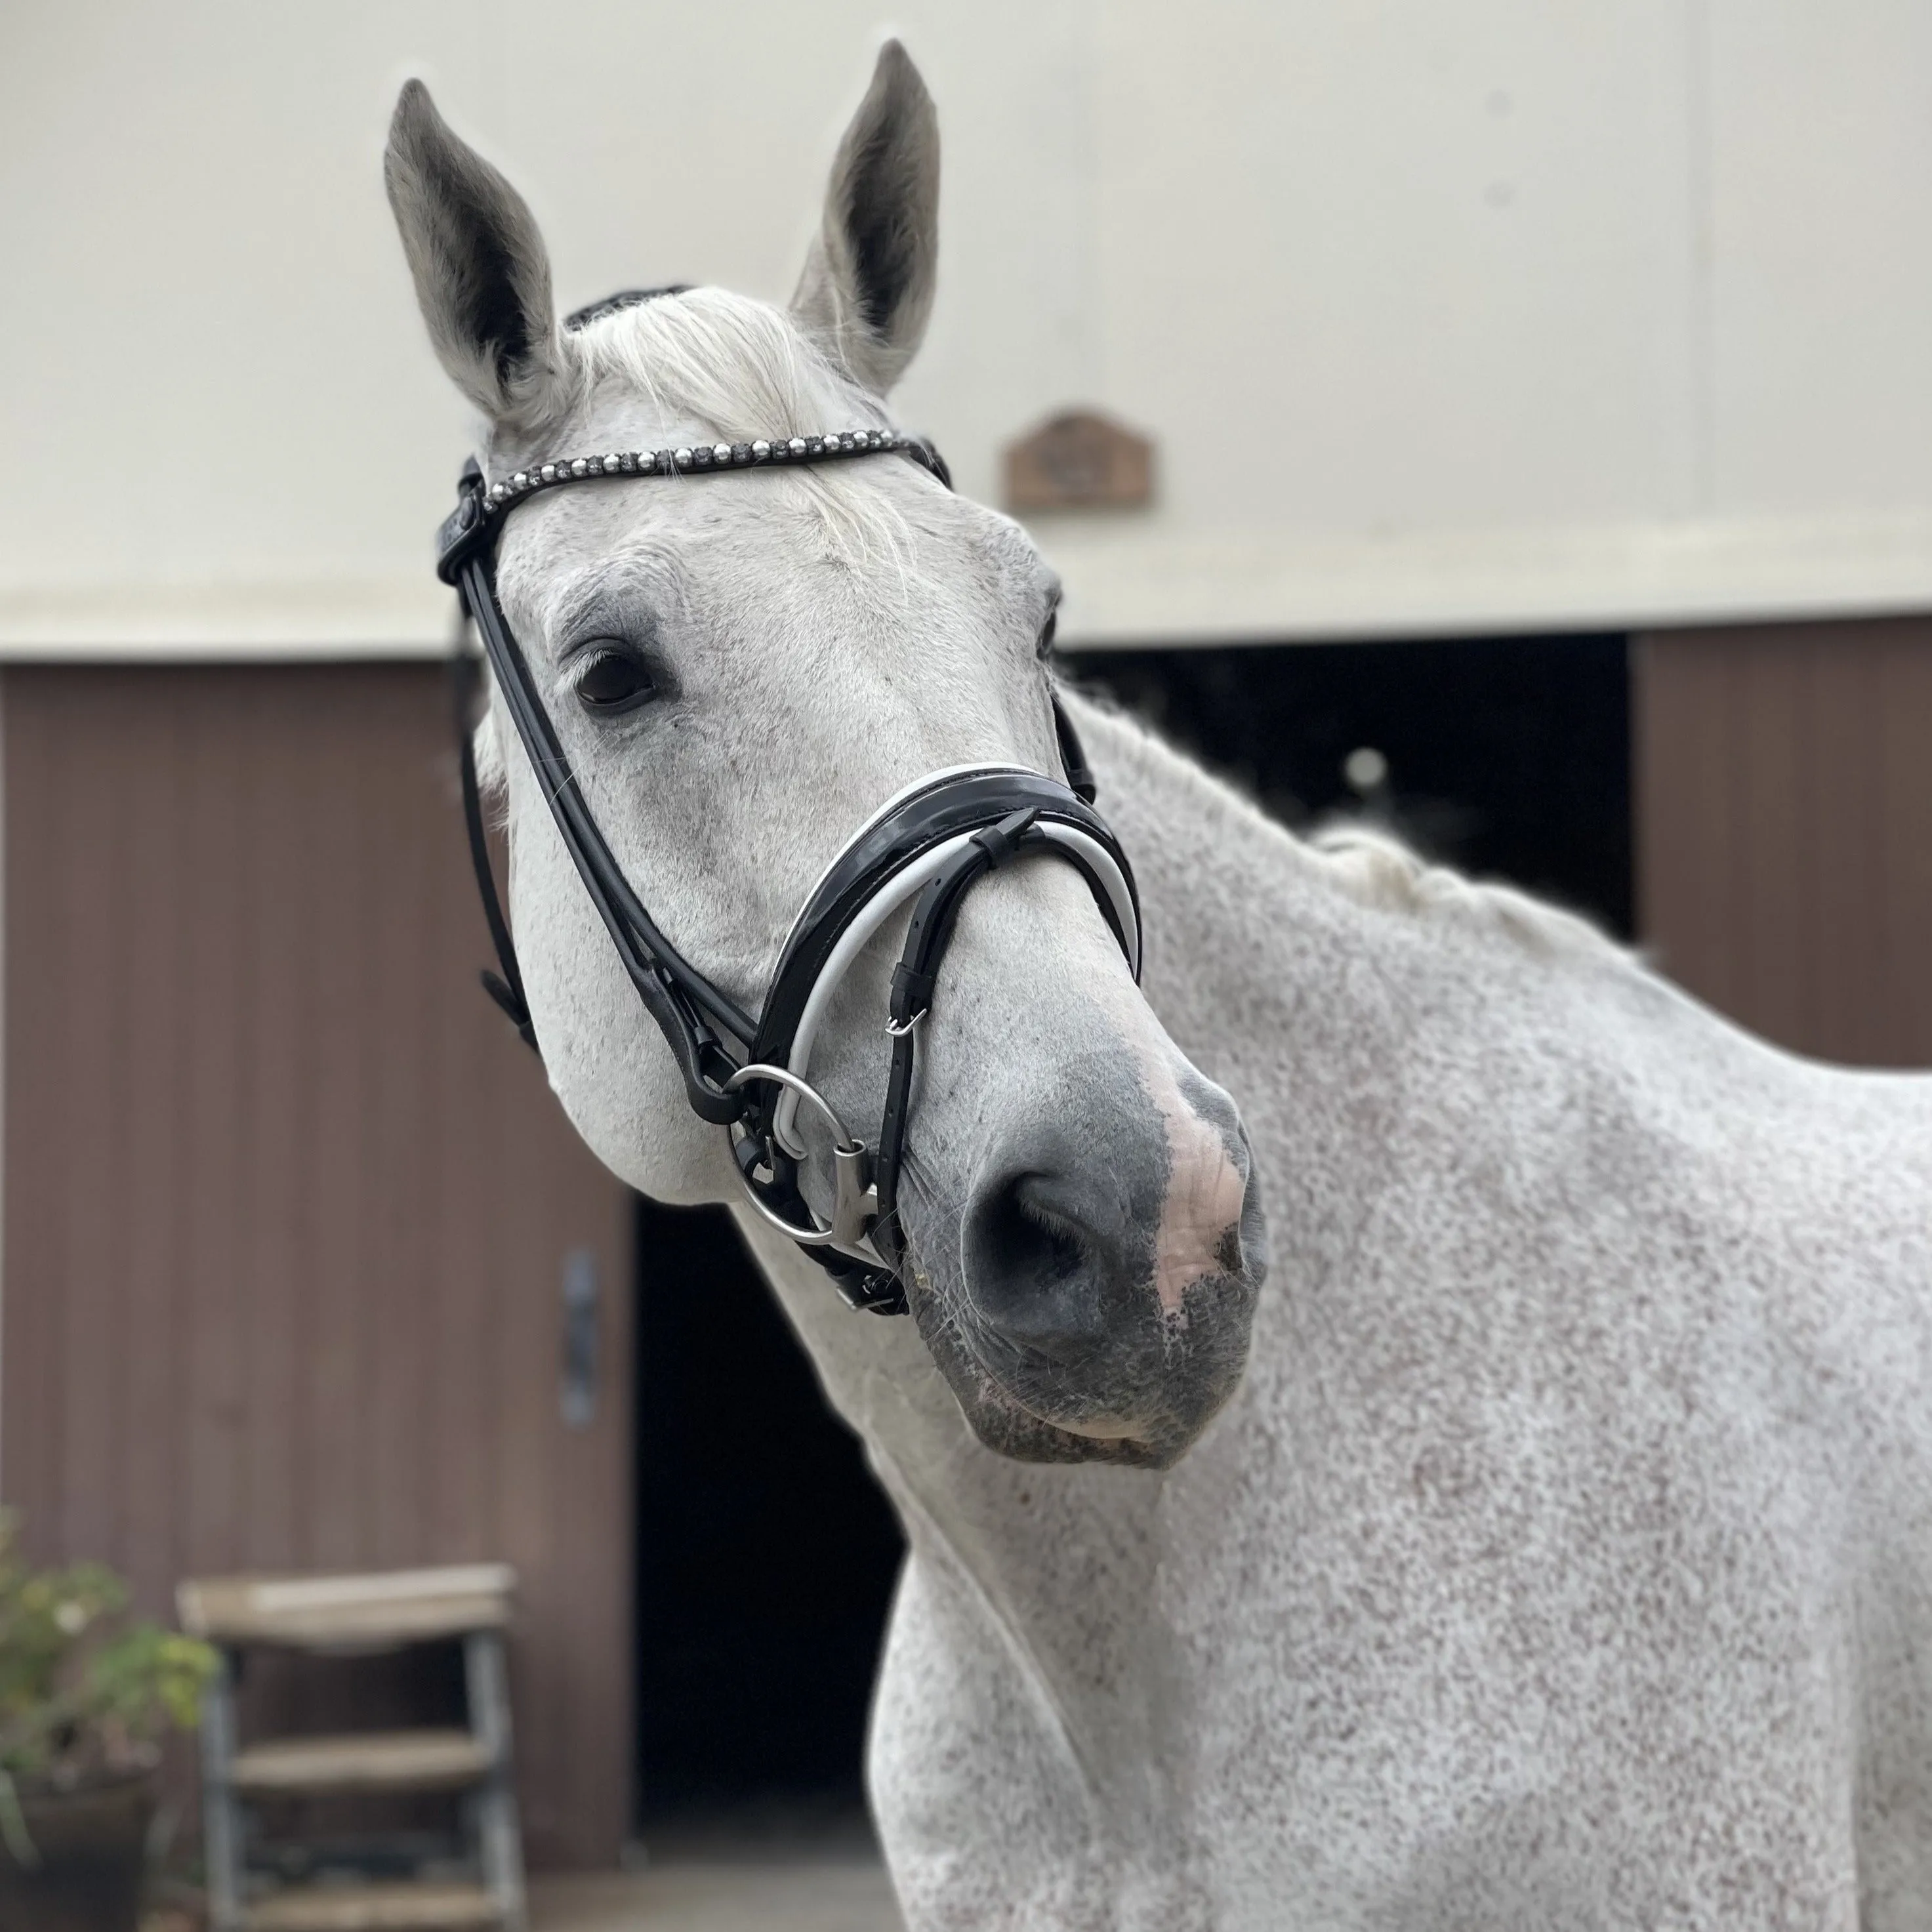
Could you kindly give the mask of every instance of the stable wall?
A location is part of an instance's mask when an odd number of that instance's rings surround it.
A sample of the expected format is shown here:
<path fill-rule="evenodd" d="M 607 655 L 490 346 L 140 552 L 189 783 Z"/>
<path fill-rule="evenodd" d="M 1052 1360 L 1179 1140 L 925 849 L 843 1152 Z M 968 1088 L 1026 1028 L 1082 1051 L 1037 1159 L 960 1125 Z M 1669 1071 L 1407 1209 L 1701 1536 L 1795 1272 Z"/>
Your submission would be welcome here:
<path fill-rule="evenodd" d="M 1144 514 L 1040 523 L 1071 587 L 1064 635 L 1072 643 L 1583 628 L 1932 606 L 1932 11 L 1911 0 L 1392 0 L 1373 8 L 1310 0 L 978 0 L 978 4 L 585 0 L 536 10 L 503 0 L 350 0 L 321 9 L 251 0 L 77 0 L 0 15 L 0 646 L 12 652 L 434 650 L 448 610 L 424 562 L 469 432 L 423 340 L 380 186 L 380 146 L 399 81 L 424 74 L 455 123 L 513 172 L 545 224 L 566 306 L 633 284 L 705 279 L 782 299 L 797 272 L 830 154 L 887 21 L 903 31 L 938 97 L 946 146 L 942 290 L 928 347 L 903 390 L 904 418 L 937 435 L 967 490 L 994 494 L 1000 444 L 1057 404 L 1098 404 L 1158 439 L 1157 506 Z"/>
<path fill-rule="evenodd" d="M 145 1612 L 170 1617 L 180 1579 L 244 1571 L 340 1571 L 507 1559 L 520 1577 L 511 1662 L 526 1839 L 538 1864 L 611 1864 L 628 1834 L 632 1775 L 631 1198 L 572 1133 L 535 1060 L 475 984 L 488 944 L 467 867 L 443 674 L 430 665 L 10 668 L 5 674 L 4 1324 L 0 1371 L 0 1473 L 38 1555 L 107 1561 L 128 1575 Z M 571 1426 L 560 1405 L 566 1257 L 593 1256 L 602 1325 L 599 1402 L 587 1426 Z M 352 1727 L 364 1711 L 298 1708 L 310 1730 Z"/>

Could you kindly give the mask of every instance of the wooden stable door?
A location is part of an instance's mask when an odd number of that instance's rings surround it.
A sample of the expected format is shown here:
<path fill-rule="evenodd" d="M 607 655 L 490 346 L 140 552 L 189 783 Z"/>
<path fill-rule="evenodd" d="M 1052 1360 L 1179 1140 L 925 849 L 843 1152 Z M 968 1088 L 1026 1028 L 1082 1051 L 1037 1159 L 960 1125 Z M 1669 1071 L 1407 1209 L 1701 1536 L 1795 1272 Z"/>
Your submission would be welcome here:
<path fill-rule="evenodd" d="M 1827 1060 L 1892 1068 L 1932 1066 L 1932 619 L 1916 618 L 1754 626 L 1652 633 L 1635 640 L 1633 698 L 1640 936 L 1662 969 L 1715 1006 L 1780 1045 Z"/>
<path fill-rule="evenodd" d="M 48 1558 L 101 1558 L 128 1573 L 146 1608 L 166 1614 L 178 1578 L 244 1570 L 336 1570 L 502 1558 L 521 1578 L 512 1679 L 524 1821 L 533 1862 L 578 1865 L 614 1862 L 628 1825 L 631 1773 L 630 1220 L 628 1198 L 574 1138 L 530 1055 L 476 985 L 488 942 L 467 866 L 442 673 L 431 665 L 10 669 L 4 675 L 4 1244 L 0 1300 L 0 1496 L 25 1512 L 32 1547 Z M 567 1306 L 595 1293 L 595 1390 L 566 1386 Z"/>

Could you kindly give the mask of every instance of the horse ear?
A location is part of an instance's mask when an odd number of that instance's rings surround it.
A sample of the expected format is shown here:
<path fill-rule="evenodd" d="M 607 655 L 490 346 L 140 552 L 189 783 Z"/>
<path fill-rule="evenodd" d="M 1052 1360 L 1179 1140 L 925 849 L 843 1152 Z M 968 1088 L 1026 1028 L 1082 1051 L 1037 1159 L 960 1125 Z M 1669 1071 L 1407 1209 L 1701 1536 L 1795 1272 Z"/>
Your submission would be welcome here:
<path fill-rule="evenodd" d="M 871 86 L 842 142 L 833 164 L 821 229 L 811 249 L 791 307 L 800 321 L 858 381 L 881 395 L 890 390 L 916 350 L 926 325 L 935 290 L 940 160 L 937 113 L 922 80 L 901 43 L 889 39 L 880 50 Z"/>
<path fill-rule="evenodd" d="M 532 428 L 549 413 L 560 371 L 548 254 L 528 206 L 500 173 L 454 135 L 440 117 L 424 85 L 413 78 L 404 85 L 392 118 L 384 165 L 386 185 L 431 341 L 448 374 L 494 422 Z"/>

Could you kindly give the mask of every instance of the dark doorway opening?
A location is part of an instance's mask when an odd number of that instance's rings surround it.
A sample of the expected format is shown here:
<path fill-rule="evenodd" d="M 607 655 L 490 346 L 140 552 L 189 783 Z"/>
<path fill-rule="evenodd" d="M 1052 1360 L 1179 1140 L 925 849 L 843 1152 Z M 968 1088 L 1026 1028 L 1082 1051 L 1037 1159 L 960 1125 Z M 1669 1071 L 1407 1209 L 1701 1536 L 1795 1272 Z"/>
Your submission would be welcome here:
<path fill-rule="evenodd" d="M 1592 917 L 1620 938 L 1630 937 L 1633 917 L 1628 639 L 1618 634 L 1095 652 L 1068 654 L 1064 666 L 1077 682 L 1111 693 L 1298 830 L 1341 814 L 1377 818 L 1427 856 L 1480 877 L 1502 878 Z"/>
<path fill-rule="evenodd" d="M 853 1436 L 830 1410 L 806 1355 L 724 1209 L 670 1209 L 640 1200 L 637 1227 L 638 1784 L 640 1826 L 650 1836 L 712 1829 L 776 1831 L 850 1820 L 862 1804 L 861 1758 L 871 1685 L 903 1542 L 897 1523 Z"/>

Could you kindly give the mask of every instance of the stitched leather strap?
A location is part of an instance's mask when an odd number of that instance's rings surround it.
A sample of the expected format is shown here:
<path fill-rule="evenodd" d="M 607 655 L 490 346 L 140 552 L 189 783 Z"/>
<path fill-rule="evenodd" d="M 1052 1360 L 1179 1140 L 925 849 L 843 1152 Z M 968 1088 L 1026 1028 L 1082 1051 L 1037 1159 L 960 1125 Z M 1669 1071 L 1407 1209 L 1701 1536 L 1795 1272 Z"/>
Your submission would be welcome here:
<path fill-rule="evenodd" d="M 487 924 L 502 974 L 482 970 L 478 977 L 485 992 L 512 1022 L 524 1043 L 541 1056 L 512 940 L 496 885 L 482 810 L 475 758 L 473 709 L 477 676 L 474 661 L 460 650 L 450 659 L 450 689 L 458 751 L 463 802 L 470 857 Z"/>

